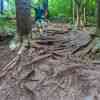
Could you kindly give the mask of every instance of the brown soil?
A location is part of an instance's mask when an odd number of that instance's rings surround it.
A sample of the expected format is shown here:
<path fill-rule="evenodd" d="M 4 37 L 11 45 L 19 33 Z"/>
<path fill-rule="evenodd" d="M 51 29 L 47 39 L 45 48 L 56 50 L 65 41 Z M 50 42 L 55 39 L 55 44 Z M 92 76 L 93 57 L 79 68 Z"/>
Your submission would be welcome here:
<path fill-rule="evenodd" d="M 11 51 L 8 47 L 8 46 L 1 43 L 0 50 L 0 100 L 100 100 L 100 84 L 99 86 L 100 78 L 100 63 L 95 63 L 90 59 L 87 57 L 81 57 L 77 54 L 78 55 L 72 55 L 72 52 L 78 48 L 83 45 L 83 46 L 89 42 L 90 38 L 86 31 L 77 31 L 79 30 L 73 31 L 71 30 L 69 31 L 66 25 L 58 24 L 59 23 L 55 24 L 50 24 L 48 30 L 48 35 L 49 36 L 44 39 L 40 37 L 41 38 L 36 38 L 32 43 L 32 47 L 29 49 L 25 49 L 22 53 L 21 55 L 17 55 L 18 49 Z"/>

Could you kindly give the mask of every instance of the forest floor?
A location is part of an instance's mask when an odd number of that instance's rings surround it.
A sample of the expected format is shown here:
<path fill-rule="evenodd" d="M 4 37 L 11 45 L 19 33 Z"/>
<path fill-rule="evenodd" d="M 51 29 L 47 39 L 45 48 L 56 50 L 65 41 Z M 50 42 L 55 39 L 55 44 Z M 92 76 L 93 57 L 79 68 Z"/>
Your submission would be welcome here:
<path fill-rule="evenodd" d="M 48 35 L 45 39 L 40 37 L 39 38 L 35 38 L 32 42 L 32 47 L 23 51 L 21 55 L 17 55 L 18 49 L 18 48 L 12 52 L 8 47 L 7 41 L 0 40 L 0 100 L 100 100 L 100 62 L 98 61 L 99 57 L 95 61 L 91 55 L 88 55 L 89 51 L 85 56 L 84 51 L 80 52 L 75 52 L 78 50 L 82 47 L 87 46 L 85 45 L 89 43 L 90 39 L 89 33 L 93 32 L 93 28 L 86 30 L 81 31 L 77 30 L 71 30 L 68 25 L 60 23 L 50 23 L 48 29 Z"/>

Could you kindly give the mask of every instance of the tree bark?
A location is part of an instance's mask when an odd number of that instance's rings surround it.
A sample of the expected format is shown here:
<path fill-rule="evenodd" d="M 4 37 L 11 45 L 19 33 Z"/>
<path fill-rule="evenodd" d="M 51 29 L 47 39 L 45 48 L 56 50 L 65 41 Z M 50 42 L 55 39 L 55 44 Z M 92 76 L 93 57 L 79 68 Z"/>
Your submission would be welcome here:
<path fill-rule="evenodd" d="M 21 43 L 22 43 L 24 38 L 28 39 L 29 42 L 29 35 L 31 32 L 32 28 L 31 13 L 31 0 L 16 0 L 16 17 L 17 31 L 18 36 Z"/>

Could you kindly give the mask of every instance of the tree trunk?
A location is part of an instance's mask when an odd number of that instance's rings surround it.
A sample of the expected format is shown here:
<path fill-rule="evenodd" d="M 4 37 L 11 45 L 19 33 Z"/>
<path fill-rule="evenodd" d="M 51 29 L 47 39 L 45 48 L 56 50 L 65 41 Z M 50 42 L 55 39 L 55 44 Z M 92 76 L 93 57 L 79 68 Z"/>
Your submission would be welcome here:
<path fill-rule="evenodd" d="M 18 37 L 21 43 L 22 43 L 24 39 L 27 39 L 29 43 L 29 35 L 31 32 L 32 27 L 31 14 L 31 0 L 16 0 L 16 16 L 17 30 Z"/>
<path fill-rule="evenodd" d="M 82 8 L 81 10 L 82 6 L 81 8 L 82 4 L 82 1 L 80 0 L 75 0 L 75 5 L 76 9 L 75 7 L 76 12 L 75 10 L 76 14 L 76 25 L 78 29 L 80 29 L 82 25 L 81 26 L 82 22 Z"/>
<path fill-rule="evenodd" d="M 83 14 L 84 20 L 84 25 L 85 25 L 87 21 L 86 20 L 86 8 L 85 7 L 83 8 L 84 12 Z"/>
<path fill-rule="evenodd" d="M 75 9 L 76 21 L 76 25 L 78 28 L 79 29 L 83 29 L 85 24 L 86 24 L 86 7 L 88 0 L 87 1 L 85 0 L 74 0 L 75 4 Z"/>
<path fill-rule="evenodd" d="M 76 1 L 72 0 L 71 4 L 72 2 L 72 12 L 73 20 L 73 24 L 75 24 L 75 2 Z"/>
<path fill-rule="evenodd" d="M 80 10 L 78 6 L 77 6 L 76 10 L 77 8 L 77 24 L 76 22 L 77 27 L 81 27 L 81 19 Z"/>

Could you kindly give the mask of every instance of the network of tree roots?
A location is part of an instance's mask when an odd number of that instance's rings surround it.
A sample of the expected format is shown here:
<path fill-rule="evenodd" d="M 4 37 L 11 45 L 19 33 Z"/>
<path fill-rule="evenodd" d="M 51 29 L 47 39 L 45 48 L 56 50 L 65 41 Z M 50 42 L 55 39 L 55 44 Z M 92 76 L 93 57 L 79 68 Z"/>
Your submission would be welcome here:
<path fill-rule="evenodd" d="M 81 31 L 77 30 L 71 30 L 68 25 L 59 23 L 49 23 L 48 31 L 48 35 L 46 38 L 38 37 L 34 38 L 32 42 L 31 43 L 31 47 L 29 48 L 22 47 L 17 49 L 13 51 L 10 50 L 6 44 L 7 41 L 3 41 L 4 39 L 0 41 L 0 94 L 0 100 L 100 100 L 100 62 L 99 62 L 95 59 L 94 52 L 91 56 L 89 53 L 94 44 L 90 45 L 91 39 L 90 35 L 89 34 L 91 30 L 86 31 L 86 30 Z M 87 47 L 83 51 L 82 47 Z M 89 45 L 88 47 L 86 46 Z"/>

